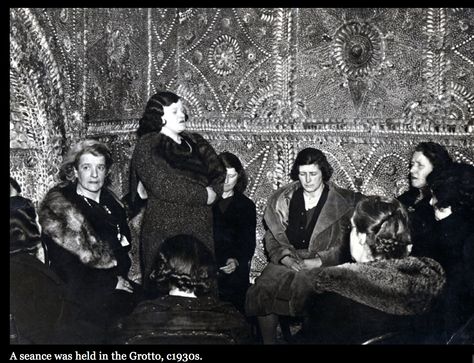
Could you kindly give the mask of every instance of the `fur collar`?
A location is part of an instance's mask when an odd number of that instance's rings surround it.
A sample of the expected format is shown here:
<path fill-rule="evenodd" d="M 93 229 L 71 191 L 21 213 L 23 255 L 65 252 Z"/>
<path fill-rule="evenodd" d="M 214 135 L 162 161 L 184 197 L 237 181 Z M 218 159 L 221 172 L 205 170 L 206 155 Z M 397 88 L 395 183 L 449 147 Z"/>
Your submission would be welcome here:
<path fill-rule="evenodd" d="M 303 274 L 316 292 L 333 292 L 360 303 L 390 314 L 401 315 L 409 315 L 425 313 L 431 307 L 433 300 L 439 296 L 445 284 L 445 274 L 439 263 L 431 259 L 423 257 L 419 258 L 413 257 L 409 257 L 402 259 L 381 260 L 368 263 L 348 263 L 333 267 L 319 268 L 308 271 Z"/>
<path fill-rule="evenodd" d="M 225 168 L 218 158 L 216 153 L 207 141 L 203 137 L 196 133 L 182 132 L 181 136 L 191 144 L 193 148 L 193 152 L 191 153 L 180 145 L 164 134 L 158 133 L 157 141 L 154 147 L 153 153 L 157 156 L 164 159 L 173 168 L 193 173 L 206 179 L 207 183 L 212 184 L 216 182 L 216 179 L 221 179 L 225 172 Z"/>
<path fill-rule="evenodd" d="M 47 193 L 40 207 L 39 214 L 40 223 L 43 229 L 43 233 L 49 237 L 56 244 L 77 256 L 82 263 L 91 267 L 104 269 L 114 267 L 118 265 L 113 253 L 107 243 L 101 241 L 88 222 L 86 218 L 74 200 L 69 194 L 68 187 L 63 188 L 56 186 Z"/>

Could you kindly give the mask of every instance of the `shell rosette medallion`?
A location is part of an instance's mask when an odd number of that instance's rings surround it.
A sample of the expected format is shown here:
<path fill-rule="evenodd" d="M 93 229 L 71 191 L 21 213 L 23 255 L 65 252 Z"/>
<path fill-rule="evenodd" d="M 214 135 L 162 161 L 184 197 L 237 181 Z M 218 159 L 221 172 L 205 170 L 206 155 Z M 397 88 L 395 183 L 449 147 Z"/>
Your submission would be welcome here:
<path fill-rule="evenodd" d="M 221 76 L 226 76 L 231 74 L 238 68 L 238 64 L 242 56 L 242 53 L 239 45 L 236 39 L 228 35 L 222 35 L 214 41 L 209 50 L 208 57 L 210 68 L 217 74 Z"/>
<path fill-rule="evenodd" d="M 378 30 L 368 23 L 351 22 L 343 25 L 337 30 L 334 39 L 334 56 L 336 63 L 340 70 L 350 78 L 363 77 L 368 76 L 376 66 L 381 63 L 383 56 L 383 49 L 382 38 Z"/>

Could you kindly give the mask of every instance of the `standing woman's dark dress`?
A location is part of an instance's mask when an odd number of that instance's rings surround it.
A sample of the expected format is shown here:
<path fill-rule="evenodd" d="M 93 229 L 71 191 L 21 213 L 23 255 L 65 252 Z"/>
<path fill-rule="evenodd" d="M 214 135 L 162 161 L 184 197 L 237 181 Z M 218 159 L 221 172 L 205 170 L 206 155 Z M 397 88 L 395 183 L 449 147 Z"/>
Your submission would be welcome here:
<path fill-rule="evenodd" d="M 83 308 L 84 318 L 101 323 L 105 326 L 118 315 L 130 312 L 133 308 L 133 300 L 131 294 L 115 289 L 118 282 L 118 275 L 126 279 L 131 265 L 131 261 L 128 255 L 130 244 L 122 246 L 121 241 L 123 234 L 129 242 L 131 238 L 124 208 L 113 194 L 103 187 L 100 197 L 100 203 L 76 193 L 76 183 L 72 183 L 64 187 L 55 187 L 48 192 L 40 208 L 39 215 L 48 250 L 51 268 L 66 284 L 69 298 L 79 303 Z"/>
<path fill-rule="evenodd" d="M 200 240 L 214 253 L 212 205 L 207 205 L 208 194 L 206 187 L 211 186 L 218 195 L 222 193 L 222 186 L 225 176 L 225 169 L 211 145 L 201 136 L 195 133 L 182 132 L 181 137 L 186 141 L 179 145 L 169 137 L 161 133 L 154 131 L 143 135 L 139 138 L 132 157 L 131 166 L 131 191 L 137 190 L 138 181 L 142 182 L 148 194 L 148 200 L 142 224 L 140 247 L 144 288 L 148 289 L 148 279 L 159 246 L 165 239 L 180 234 L 191 234 Z M 190 152 L 188 144 L 193 148 Z"/>
<path fill-rule="evenodd" d="M 253 255 L 256 244 L 256 207 L 253 201 L 240 192 L 234 190 L 234 195 L 225 199 L 219 199 L 217 203 L 213 206 L 214 224 L 214 235 L 217 267 L 225 266 L 228 258 L 236 258 L 238 262 L 236 270 L 230 274 L 220 272 L 218 276 L 219 297 L 223 300 L 232 302 L 242 312 L 244 307 L 246 292 L 249 286 L 250 261 Z"/>

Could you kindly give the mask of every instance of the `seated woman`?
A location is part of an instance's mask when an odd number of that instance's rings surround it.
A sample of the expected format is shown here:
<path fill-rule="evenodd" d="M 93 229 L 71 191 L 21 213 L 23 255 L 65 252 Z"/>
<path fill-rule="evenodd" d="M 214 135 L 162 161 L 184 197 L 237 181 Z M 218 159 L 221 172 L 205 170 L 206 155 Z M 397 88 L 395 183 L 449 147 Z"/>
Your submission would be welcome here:
<path fill-rule="evenodd" d="M 84 316 L 95 322 L 100 322 L 105 326 L 117 315 L 129 313 L 134 307 L 133 285 L 127 276 L 131 263 L 128 253 L 130 249 L 130 233 L 124 209 L 116 196 L 107 187 L 110 183 L 109 171 L 113 161 L 107 145 L 95 140 L 84 140 L 73 146 L 63 161 L 60 172 L 61 183 L 50 190 L 45 197 L 40 207 L 39 216 L 48 249 L 51 267 L 66 284 L 70 298 L 78 302 L 84 308 Z"/>
<path fill-rule="evenodd" d="M 467 322 L 474 313 L 474 182 L 474 166 L 455 163 L 450 167 L 428 177 L 428 184 L 432 193 L 431 204 L 434 209 L 436 221 L 433 231 L 433 237 L 426 249 L 426 255 L 438 261 L 446 272 L 447 287 L 435 319 L 439 325 L 437 329 L 440 333 L 442 342 L 446 342 L 454 332 Z"/>
<path fill-rule="evenodd" d="M 412 255 L 417 256 L 423 256 L 427 253 L 426 249 L 433 237 L 432 232 L 435 222 L 433 209 L 430 204 L 431 193 L 426 181 L 427 177 L 431 174 L 435 174 L 439 171 L 447 167 L 452 163 L 452 159 L 446 149 L 442 145 L 432 142 L 421 142 L 416 146 L 412 157 L 410 171 L 410 189 L 397 198 L 405 207 L 409 213 L 411 225 L 411 232 L 413 247 Z"/>
<path fill-rule="evenodd" d="M 130 316 L 121 319 L 111 331 L 111 343 L 123 344 L 225 344 L 248 343 L 250 338 L 249 328 L 243 316 L 229 303 L 221 302 L 210 296 L 203 296 L 212 288 L 216 273 L 215 262 L 211 252 L 201 241 L 190 235 L 178 235 L 164 241 L 160 246 L 151 279 L 159 286 L 166 286 L 169 293 L 156 299 L 144 301 L 139 304 Z"/>
<path fill-rule="evenodd" d="M 408 343 L 419 342 L 422 338 L 411 332 L 411 317 L 427 313 L 441 293 L 445 283 L 444 271 L 436 261 L 426 257 L 413 257 L 409 256 L 412 245 L 409 230 L 408 214 L 400 202 L 393 198 L 371 196 L 363 199 L 357 205 L 351 220 L 350 250 L 353 262 L 332 267 L 311 269 L 298 274 L 289 284 L 289 298 L 287 303 L 293 312 L 311 311 L 310 319 L 306 322 L 304 336 L 306 342 L 319 343 L 359 344 L 373 337 L 391 332 L 400 332 L 409 333 L 399 343 Z M 300 300 L 309 288 L 313 291 L 312 299 Z"/>
<path fill-rule="evenodd" d="M 253 201 L 243 194 L 247 184 L 247 177 L 244 169 L 238 157 L 229 152 L 224 152 L 218 155 L 227 169 L 227 173 L 222 196 L 213 206 L 214 234 L 216 261 L 219 267 L 218 278 L 219 297 L 224 301 L 230 301 L 239 311 L 243 312 L 246 293 L 249 285 L 250 262 L 256 247 L 256 207 Z"/>
<path fill-rule="evenodd" d="M 295 181 L 279 189 L 270 198 L 264 214 L 264 221 L 268 228 L 265 234 L 265 245 L 270 261 L 256 281 L 248 290 L 246 300 L 246 315 L 257 316 L 264 343 L 274 343 L 276 338 L 276 330 L 278 323 L 278 315 L 295 315 L 288 308 L 288 304 L 281 304 L 281 298 L 288 290 L 288 281 L 301 271 L 322 266 L 331 266 L 349 261 L 349 246 L 350 218 L 359 195 L 351 191 L 340 188 L 329 182 L 333 170 L 322 151 L 312 148 L 306 148 L 298 153 L 291 171 L 291 178 Z"/>
<path fill-rule="evenodd" d="M 37 222 L 37 214 L 31 201 L 18 195 L 10 199 L 10 317 L 11 323 L 10 340 L 11 344 L 59 344 L 100 343 L 99 330 L 94 326 L 78 320 L 78 309 L 74 302 L 68 299 L 63 281 L 43 261 L 44 254 L 41 239 L 41 229 Z"/>

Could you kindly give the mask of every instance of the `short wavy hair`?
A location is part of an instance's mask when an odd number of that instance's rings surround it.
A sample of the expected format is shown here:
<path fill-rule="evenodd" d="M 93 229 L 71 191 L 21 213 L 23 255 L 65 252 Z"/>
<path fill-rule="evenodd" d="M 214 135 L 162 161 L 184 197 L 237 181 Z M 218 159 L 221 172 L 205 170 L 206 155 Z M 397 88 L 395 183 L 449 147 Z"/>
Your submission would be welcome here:
<path fill-rule="evenodd" d="M 357 231 L 367 235 L 366 241 L 374 257 L 380 257 L 386 259 L 392 259 L 403 258 L 409 255 L 410 252 L 407 246 L 411 244 L 410 226 L 408 213 L 404 207 L 397 199 L 380 196 L 367 196 L 356 205 L 352 218 Z"/>
<path fill-rule="evenodd" d="M 149 278 L 155 281 L 159 286 L 166 285 L 169 287 L 174 286 L 181 290 L 193 292 L 197 295 L 202 295 L 210 290 L 216 275 L 216 267 L 213 255 L 209 249 L 198 239 L 192 235 L 182 234 L 166 239 L 159 248 L 158 254 L 154 264 L 154 269 Z"/>
<path fill-rule="evenodd" d="M 112 181 L 109 172 L 113 162 L 113 160 L 111 152 L 107 145 L 97 140 L 91 139 L 87 139 L 78 142 L 72 146 L 67 154 L 64 158 L 60 168 L 59 177 L 63 185 L 74 182 L 76 178 L 74 171 L 78 169 L 80 157 L 85 154 L 89 153 L 95 156 L 103 156 L 105 160 L 107 175 L 105 179 L 104 186 L 105 187 L 109 186 Z"/>
<path fill-rule="evenodd" d="M 434 195 L 437 201 L 434 206 L 437 208 L 444 208 L 451 207 L 453 213 L 455 212 L 466 213 L 466 215 L 474 214 L 474 166 L 463 163 L 453 163 L 450 167 L 442 170 L 435 174 L 430 174 L 427 178 L 427 182 L 433 196 Z"/>
<path fill-rule="evenodd" d="M 236 184 L 234 188 L 242 194 L 246 189 L 248 184 L 248 178 L 245 169 L 244 169 L 240 160 L 236 155 L 227 151 L 225 151 L 219 154 L 219 158 L 223 163 L 226 168 L 234 168 L 238 174 L 238 179 Z"/>
<path fill-rule="evenodd" d="M 137 136 L 140 137 L 151 132 L 160 132 L 163 125 L 162 115 L 164 115 L 164 111 L 163 107 L 167 107 L 174 103 L 177 103 L 181 98 L 173 92 L 167 91 L 163 91 L 157 93 L 150 97 L 150 98 L 147 102 L 144 113 L 139 121 L 139 126 L 137 130 Z M 185 119 L 188 120 L 188 115 L 185 113 Z"/>
<path fill-rule="evenodd" d="M 318 149 L 312 148 L 305 148 L 299 152 L 292 166 L 290 174 L 290 178 L 295 181 L 300 179 L 298 178 L 299 172 L 299 167 L 302 165 L 309 165 L 314 164 L 318 165 L 319 169 L 321 170 L 323 182 L 329 181 L 333 173 L 333 168 L 329 163 L 324 153 Z"/>

